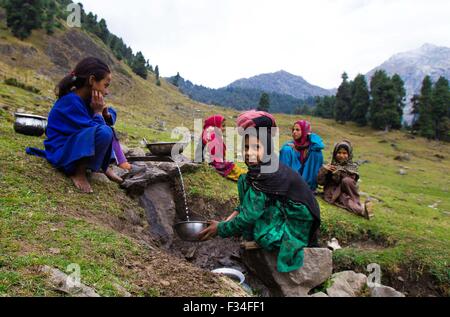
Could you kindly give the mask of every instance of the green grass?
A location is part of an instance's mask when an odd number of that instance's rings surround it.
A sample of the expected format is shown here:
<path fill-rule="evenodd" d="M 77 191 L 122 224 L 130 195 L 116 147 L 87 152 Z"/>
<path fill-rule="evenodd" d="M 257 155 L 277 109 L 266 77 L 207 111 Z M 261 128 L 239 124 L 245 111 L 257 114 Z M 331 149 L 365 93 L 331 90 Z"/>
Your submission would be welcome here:
<path fill-rule="evenodd" d="M 149 251 L 130 237 L 120 233 L 108 222 L 121 218 L 126 208 L 143 211 L 112 184 L 94 184 L 95 195 L 81 195 L 74 190 L 70 181 L 54 170 L 44 160 L 24 155 L 25 146 L 42 147 L 43 138 L 31 138 L 15 134 L 13 130 L 13 113 L 20 108 L 41 115 L 47 115 L 53 103 L 53 85 L 63 74 L 44 76 L 28 68 L 2 62 L 0 64 L 0 78 L 14 77 L 39 89 L 41 95 L 0 83 L 0 195 L 0 296 L 24 295 L 29 296 L 47 296 L 60 295 L 51 289 L 42 275 L 36 272 L 36 267 L 44 264 L 56 267 L 64 271 L 70 263 L 82 264 L 83 281 L 93 286 L 104 296 L 114 296 L 116 292 L 112 285 L 117 282 L 135 295 L 160 296 L 168 292 L 153 282 L 143 285 L 138 281 L 145 278 L 125 266 L 125 259 L 145 258 Z M 363 270 L 369 263 L 379 263 L 385 273 L 407 272 L 411 281 L 423 275 L 431 276 L 435 285 L 441 287 L 441 294 L 449 294 L 450 276 L 449 264 L 450 258 L 450 194 L 450 145 L 418 138 L 412 139 L 407 134 L 397 131 L 386 134 L 349 124 L 344 127 L 331 120 L 308 118 L 312 123 L 314 131 L 323 137 L 327 147 L 324 153 L 328 161 L 334 143 L 344 138 L 352 140 L 355 150 L 355 160 L 370 160 L 360 168 L 362 191 L 382 200 L 375 205 L 375 218 L 370 222 L 320 201 L 323 221 L 322 230 L 324 238 L 337 237 L 345 248 L 333 254 L 336 267 Z M 146 81 L 130 73 L 128 66 L 120 64 L 124 70 L 132 75 L 114 74 L 109 101 L 119 112 L 119 121 L 115 129 L 123 136 L 122 142 L 131 147 L 138 147 L 143 137 L 149 140 L 170 141 L 173 127 L 183 126 L 193 130 L 193 118 L 202 118 L 214 113 L 223 113 L 228 119 L 228 124 L 232 126 L 236 111 L 196 103 L 181 94 L 172 86 L 163 81 L 161 87 L 155 86 L 153 75 Z M 221 177 L 204 165 L 198 172 L 185 176 L 187 191 L 191 199 L 206 198 L 220 203 L 237 201 L 236 184 Z M 283 142 L 290 138 L 290 126 L 299 118 L 287 115 L 276 115 Z M 36 32 L 33 36 L 33 42 L 39 52 L 35 59 L 45 65 L 51 62 L 38 45 L 43 35 Z M 380 247 L 374 248 L 352 247 L 353 242 L 371 240 Z M 411 153 L 411 162 L 396 162 L 393 157 L 404 152 Z M 2 31 L 0 42 L 27 45 L 14 40 Z M 165 121 L 167 131 L 157 130 L 157 121 Z M 400 177 L 398 170 L 406 167 L 409 174 Z M 60 254 L 50 253 L 51 248 L 59 248 Z M 442 161 L 434 156 L 439 153 L 445 157 Z M 207 294 L 203 289 L 195 294 Z M 437 202 L 436 209 L 429 208 Z"/>
<path fill-rule="evenodd" d="M 423 274 L 429 275 L 440 288 L 441 294 L 449 295 L 450 275 L 450 201 L 449 196 L 450 180 L 447 176 L 450 172 L 450 145 L 422 139 L 411 139 L 402 132 L 392 132 L 385 135 L 366 128 L 359 128 L 353 125 L 342 126 L 332 121 L 313 118 L 309 118 L 315 123 L 314 130 L 323 137 L 327 144 L 325 155 L 328 161 L 334 143 L 343 138 L 351 139 L 355 148 L 355 160 L 366 159 L 371 162 L 360 167 L 361 181 L 360 190 L 382 200 L 375 205 L 375 218 L 371 221 L 355 216 L 346 211 L 329 205 L 319 198 L 322 215 L 322 235 L 324 239 L 336 237 L 345 248 L 333 254 L 336 267 L 342 269 L 354 269 L 366 273 L 367 264 L 378 263 L 387 275 L 403 272 L 408 273 L 410 280 L 418 280 Z M 220 201 L 237 198 L 236 184 L 223 179 L 212 171 L 201 169 L 198 173 L 186 176 L 187 190 L 190 195 L 198 196 L 215 197 Z M 289 139 L 289 126 L 296 119 L 286 115 L 276 115 L 281 129 L 282 142 Z M 375 249 L 347 247 L 354 242 L 372 241 L 380 247 Z M 411 162 L 398 162 L 393 158 L 403 151 L 412 154 Z M 408 167 L 408 174 L 404 176 L 399 175 L 400 167 Z M 434 156 L 438 152 L 446 157 L 443 161 L 436 160 Z M 437 209 L 428 207 L 439 201 Z M 396 143 L 398 150 L 393 149 L 390 143 Z M 388 143 L 379 143 L 387 138 Z"/>
<path fill-rule="evenodd" d="M 0 197 L 0 296 L 57 296 L 64 295 L 54 290 L 46 278 L 38 269 L 44 264 L 67 272 L 68 265 L 75 263 L 80 265 L 82 282 L 92 287 L 102 296 L 120 296 L 114 285 L 120 285 L 135 296 L 199 296 L 205 294 L 205 289 L 198 287 L 171 289 L 159 284 L 159 280 L 168 276 L 184 285 L 191 285 L 194 280 L 205 279 L 204 273 L 177 259 L 172 258 L 157 249 L 151 250 L 133 232 L 133 228 L 121 229 L 126 209 L 130 209 L 143 216 L 145 211 L 114 184 L 93 183 L 94 195 L 84 195 L 75 190 L 70 180 L 51 167 L 45 160 L 24 154 L 26 146 L 41 147 L 44 138 L 26 137 L 13 131 L 14 113 L 19 108 L 36 113 L 34 102 L 41 100 L 41 96 L 21 89 L 0 84 Z M 125 131 L 127 144 L 139 143 L 139 136 L 145 135 L 149 139 L 163 137 L 163 132 L 155 132 L 145 127 L 133 125 L 125 119 L 123 124 L 118 126 L 121 132 Z M 216 278 L 208 295 L 234 294 Z M 39 107 L 44 115 L 51 108 L 49 103 Z"/>

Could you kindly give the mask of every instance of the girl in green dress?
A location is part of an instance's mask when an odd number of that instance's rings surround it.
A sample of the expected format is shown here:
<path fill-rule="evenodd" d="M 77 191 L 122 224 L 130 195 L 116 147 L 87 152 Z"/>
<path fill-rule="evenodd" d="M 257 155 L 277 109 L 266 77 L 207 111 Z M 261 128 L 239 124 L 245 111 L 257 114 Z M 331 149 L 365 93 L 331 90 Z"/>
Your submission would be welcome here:
<path fill-rule="evenodd" d="M 240 203 L 231 216 L 225 222 L 210 221 L 210 226 L 199 235 L 202 240 L 207 240 L 217 235 L 223 238 L 240 236 L 249 241 L 254 241 L 266 251 L 279 251 L 277 261 L 277 271 L 282 272 L 291 272 L 303 267 L 304 248 L 316 244 L 317 234 L 320 224 L 320 212 L 318 204 L 311 190 L 303 179 L 291 169 L 280 162 L 272 150 L 271 128 L 277 125 L 268 115 L 252 119 L 254 123 L 250 131 L 245 130 L 244 158 L 249 170 L 248 174 L 241 175 L 238 182 L 238 187 Z M 274 172 L 264 173 L 264 168 L 270 165 L 279 167 Z M 269 128 L 266 138 L 260 136 L 260 128 Z M 266 154 L 270 156 L 270 160 L 263 159 Z"/>

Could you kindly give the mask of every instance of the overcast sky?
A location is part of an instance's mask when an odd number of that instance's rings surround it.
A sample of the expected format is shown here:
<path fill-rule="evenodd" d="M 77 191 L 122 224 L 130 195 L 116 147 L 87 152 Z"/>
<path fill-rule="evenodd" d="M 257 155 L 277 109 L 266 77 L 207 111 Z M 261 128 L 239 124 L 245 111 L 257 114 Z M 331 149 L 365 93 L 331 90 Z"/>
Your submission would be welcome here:
<path fill-rule="evenodd" d="M 326 88 L 333 88 L 339 86 L 341 73 L 346 70 L 352 79 L 358 73 L 366 73 L 396 53 L 417 48 L 426 43 L 450 47 L 450 0 L 222 0 L 80 0 L 87 11 L 92 11 L 107 21 L 110 31 L 121 37 L 136 51 L 142 51 L 152 65 L 159 65 L 162 76 L 171 76 L 179 72 L 184 77 L 196 83 L 215 88 L 222 87 L 237 79 L 280 70 L 284 70 L 303 77 L 311 83 Z"/>

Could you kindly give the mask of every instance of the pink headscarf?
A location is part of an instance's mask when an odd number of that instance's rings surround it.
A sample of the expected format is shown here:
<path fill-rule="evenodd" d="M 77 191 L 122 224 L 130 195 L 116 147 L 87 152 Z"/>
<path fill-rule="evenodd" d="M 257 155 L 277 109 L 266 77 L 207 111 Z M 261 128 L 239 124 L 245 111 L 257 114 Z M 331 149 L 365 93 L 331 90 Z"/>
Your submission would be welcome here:
<path fill-rule="evenodd" d="M 225 160 L 226 152 L 226 146 L 224 142 L 221 134 L 216 135 L 216 129 L 221 129 L 224 121 L 225 117 L 221 115 L 214 115 L 206 119 L 203 127 L 202 142 L 206 146 L 211 157 L 212 161 L 211 163 L 214 167 L 221 175 L 226 176 L 231 172 L 235 165 L 233 162 L 228 162 Z"/>
<path fill-rule="evenodd" d="M 304 120 L 300 120 L 295 123 L 294 126 L 298 124 L 301 128 L 302 136 L 300 140 L 294 140 L 295 145 L 296 149 L 300 152 L 300 158 L 302 163 L 304 163 L 307 157 L 308 151 L 310 144 L 309 136 L 311 135 L 312 131 L 311 125 L 308 121 Z"/>
<path fill-rule="evenodd" d="M 245 112 L 241 114 L 240 115 L 237 120 L 237 126 L 244 129 L 244 130 L 251 127 L 255 127 L 257 125 L 254 121 L 254 119 L 264 116 L 272 120 L 272 126 L 276 128 L 276 121 L 274 117 L 269 113 L 262 111 L 251 110 Z"/>
<path fill-rule="evenodd" d="M 210 142 L 215 140 L 216 135 L 215 134 L 215 130 L 217 129 L 208 129 L 211 128 L 215 128 L 220 129 L 225 119 L 224 116 L 219 115 L 216 115 L 209 117 L 205 120 L 203 128 L 202 140 L 204 145 L 205 145 Z"/>

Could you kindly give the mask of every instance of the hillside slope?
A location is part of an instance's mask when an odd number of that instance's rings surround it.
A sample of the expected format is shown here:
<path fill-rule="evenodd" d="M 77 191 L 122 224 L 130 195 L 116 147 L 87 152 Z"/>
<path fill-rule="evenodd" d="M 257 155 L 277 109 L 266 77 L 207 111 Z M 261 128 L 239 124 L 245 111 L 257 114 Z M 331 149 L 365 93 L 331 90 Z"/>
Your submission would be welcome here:
<path fill-rule="evenodd" d="M 124 143 L 137 147 L 144 136 L 149 140 L 169 140 L 171 128 L 196 116 L 201 117 L 214 110 L 210 107 L 193 102 L 164 82 L 161 87 L 156 86 L 154 77 L 146 81 L 134 75 L 126 65 L 117 61 L 100 40 L 78 29 L 59 30 L 51 38 L 38 30 L 25 43 L 13 38 L 1 20 L 0 35 L 0 142 L 0 249 L 0 296 L 53 296 L 58 294 L 39 270 L 40 265 L 49 265 L 65 272 L 69 264 L 76 263 L 82 267 L 82 282 L 94 288 L 101 296 L 121 296 L 125 290 L 135 296 L 241 296 L 246 294 L 242 290 L 226 280 L 211 274 L 173 256 L 161 249 L 146 231 L 147 225 L 143 209 L 116 186 L 94 182 L 95 196 L 80 195 L 68 180 L 41 159 L 25 155 L 24 150 L 26 146 L 42 147 L 43 138 L 32 138 L 15 134 L 13 130 L 13 114 L 18 110 L 43 115 L 47 115 L 55 99 L 53 90 L 55 83 L 72 69 L 77 61 L 87 56 L 96 56 L 105 60 L 112 66 L 114 79 L 111 89 L 112 94 L 107 101 L 117 108 L 120 115 L 117 127 Z M 39 89 L 39 94 L 3 84 L 4 78 L 13 78 Z"/>
<path fill-rule="evenodd" d="M 53 85 L 84 56 L 93 55 L 107 60 L 114 68 L 113 83 L 108 101 L 118 109 L 119 121 L 117 128 L 125 144 L 131 147 L 139 146 L 143 136 L 150 140 L 170 140 L 170 130 L 178 125 L 192 129 L 194 119 L 218 112 L 226 115 L 231 126 L 237 112 L 193 102 L 164 80 L 161 87 L 156 86 L 154 77 L 144 80 L 134 75 L 126 65 L 117 61 L 99 40 L 78 29 L 59 31 L 52 37 L 36 31 L 29 40 L 22 42 L 12 37 L 1 21 L 0 29 L 0 79 L 12 77 L 40 89 L 39 94 L 0 83 L 0 206 L 0 296 L 48 296 L 58 295 L 37 268 L 44 264 L 64 270 L 73 262 L 82 265 L 82 281 L 104 296 L 122 296 L 122 288 L 136 296 L 242 296 L 243 292 L 211 274 L 167 253 L 147 234 L 142 208 L 113 184 L 94 183 L 95 196 L 81 195 L 74 190 L 71 182 L 53 169 L 44 160 L 24 155 L 25 146 L 41 147 L 43 138 L 32 138 L 15 134 L 13 130 L 13 113 L 19 109 L 46 116 L 54 101 Z M 336 236 L 345 248 L 334 255 L 336 269 L 353 269 L 364 272 L 367 264 L 376 263 L 382 266 L 383 282 L 412 295 L 449 295 L 450 227 L 449 178 L 444 176 L 450 173 L 450 145 L 412 137 L 402 132 L 381 133 L 351 125 L 342 126 L 328 120 L 309 118 L 315 131 L 323 137 L 327 145 L 326 154 L 330 153 L 333 143 L 343 138 L 351 139 L 355 146 L 356 160 L 369 160 L 361 168 L 361 191 L 381 200 L 376 204 L 376 217 L 371 223 L 320 201 L 323 216 L 322 241 Z M 186 177 L 189 204 L 194 206 L 204 200 L 212 210 L 235 204 L 237 198 L 236 186 L 206 167 Z M 297 118 L 286 115 L 277 115 L 283 142 L 289 138 L 291 125 Z M 410 154 L 411 162 L 397 162 L 393 157 L 406 152 Z M 407 170 L 407 175 L 399 176 L 399 168 Z"/>

